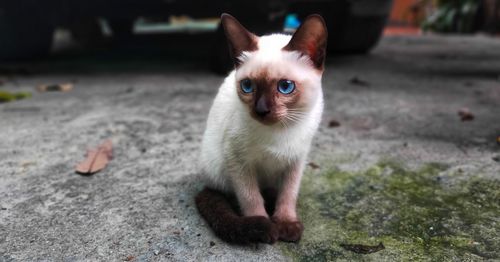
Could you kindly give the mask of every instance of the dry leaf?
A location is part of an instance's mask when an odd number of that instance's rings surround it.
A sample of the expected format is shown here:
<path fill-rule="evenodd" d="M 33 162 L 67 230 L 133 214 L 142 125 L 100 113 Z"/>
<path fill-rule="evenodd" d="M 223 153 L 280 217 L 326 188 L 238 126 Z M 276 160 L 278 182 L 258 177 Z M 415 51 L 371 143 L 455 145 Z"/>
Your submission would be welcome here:
<path fill-rule="evenodd" d="M 350 81 L 351 84 L 361 86 L 369 86 L 370 84 L 366 81 L 359 78 L 355 76 L 356 77 L 351 78 Z"/>
<path fill-rule="evenodd" d="M 130 255 L 128 256 L 123 260 L 126 261 L 132 261 L 136 258 L 134 256 Z"/>
<path fill-rule="evenodd" d="M 474 119 L 474 115 L 472 114 L 468 108 L 461 108 L 458 112 L 459 117 L 460 115 L 461 121 L 472 121 Z"/>
<path fill-rule="evenodd" d="M 336 120 L 333 119 L 329 122 L 328 127 L 333 128 L 338 127 L 340 126 L 340 122 Z"/>
<path fill-rule="evenodd" d="M 60 84 L 44 85 L 40 85 L 36 88 L 39 92 L 58 91 L 63 92 L 67 92 L 73 89 L 73 84 L 71 83 L 63 83 L 65 84 Z"/>
<path fill-rule="evenodd" d="M 321 167 L 319 165 L 313 162 L 309 162 L 308 165 L 313 169 L 318 169 Z"/>
<path fill-rule="evenodd" d="M 107 140 L 98 147 L 98 148 L 87 151 L 87 156 L 85 160 L 79 163 L 76 167 L 76 172 L 80 174 L 84 174 L 88 175 L 93 174 L 103 169 L 112 158 L 112 144 L 111 140 Z"/>
<path fill-rule="evenodd" d="M 380 251 L 381 250 L 385 249 L 385 247 L 381 241 L 377 246 L 372 246 L 356 244 L 340 244 L 340 246 L 347 250 L 360 254 L 368 254 Z"/>

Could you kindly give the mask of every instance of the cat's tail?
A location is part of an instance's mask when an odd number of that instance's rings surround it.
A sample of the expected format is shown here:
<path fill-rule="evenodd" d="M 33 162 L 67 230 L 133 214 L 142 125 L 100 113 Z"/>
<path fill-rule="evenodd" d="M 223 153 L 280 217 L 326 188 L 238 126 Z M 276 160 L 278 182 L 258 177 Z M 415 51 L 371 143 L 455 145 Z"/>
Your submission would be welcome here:
<path fill-rule="evenodd" d="M 278 229 L 269 218 L 261 216 L 255 216 L 245 217 L 239 216 L 233 208 L 225 195 L 218 191 L 207 188 L 205 188 L 196 196 L 195 200 L 199 213 L 205 219 L 216 235 L 226 242 L 237 244 L 245 244 L 258 242 L 267 243 L 275 243 L 279 236 Z"/>

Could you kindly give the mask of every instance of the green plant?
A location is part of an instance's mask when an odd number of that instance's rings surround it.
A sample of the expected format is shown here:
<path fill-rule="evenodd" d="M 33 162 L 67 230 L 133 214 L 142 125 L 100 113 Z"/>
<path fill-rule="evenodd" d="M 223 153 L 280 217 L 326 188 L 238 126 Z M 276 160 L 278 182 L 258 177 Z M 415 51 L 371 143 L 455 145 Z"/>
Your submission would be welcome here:
<path fill-rule="evenodd" d="M 479 7 L 480 1 L 478 0 L 438 0 L 435 4 L 436 8 L 424 21 L 421 28 L 425 31 L 432 31 L 448 33 L 450 32 L 465 33 L 470 33 L 474 31 L 475 18 Z"/>
<path fill-rule="evenodd" d="M 23 92 L 13 93 L 5 91 L 1 91 L 0 89 L 0 103 L 9 102 L 17 100 L 19 100 L 31 97 L 31 93 L 27 92 Z"/>

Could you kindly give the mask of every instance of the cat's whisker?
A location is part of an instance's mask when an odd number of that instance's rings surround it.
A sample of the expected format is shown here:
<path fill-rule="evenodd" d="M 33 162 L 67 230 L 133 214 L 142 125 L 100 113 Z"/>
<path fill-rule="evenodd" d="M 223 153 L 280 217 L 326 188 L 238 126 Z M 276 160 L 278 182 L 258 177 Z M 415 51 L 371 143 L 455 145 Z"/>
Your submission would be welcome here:
<path fill-rule="evenodd" d="M 289 114 L 284 117 L 284 121 L 283 122 L 296 124 L 301 122 L 302 118 L 298 116 L 296 116 L 292 114 Z"/>
<path fill-rule="evenodd" d="M 303 112 L 299 111 L 292 111 L 288 110 L 288 115 L 303 116 L 307 116 L 307 114 Z"/>
<path fill-rule="evenodd" d="M 299 122 L 304 119 L 304 116 L 306 115 L 294 114 L 288 114 L 286 117 L 286 119 L 293 120 L 295 122 Z"/>
<path fill-rule="evenodd" d="M 287 129 L 289 127 L 286 121 L 281 120 L 279 121 L 283 128 Z"/>
<path fill-rule="evenodd" d="M 304 113 L 304 110 L 302 109 L 290 108 L 286 109 L 290 112 L 299 112 Z"/>
<path fill-rule="evenodd" d="M 300 113 L 289 113 L 289 115 L 300 117 L 302 117 L 306 116 L 306 114 Z"/>

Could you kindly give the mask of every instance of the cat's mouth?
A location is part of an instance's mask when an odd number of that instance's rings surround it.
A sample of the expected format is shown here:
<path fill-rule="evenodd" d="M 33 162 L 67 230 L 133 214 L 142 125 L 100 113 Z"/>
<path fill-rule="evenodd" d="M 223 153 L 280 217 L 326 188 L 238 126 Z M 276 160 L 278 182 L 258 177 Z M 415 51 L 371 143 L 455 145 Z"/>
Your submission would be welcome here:
<path fill-rule="evenodd" d="M 270 126 L 278 123 L 281 121 L 281 117 L 276 114 L 274 114 L 271 112 L 265 114 L 258 112 L 257 112 L 254 110 L 251 114 L 252 118 L 264 125 Z"/>
<path fill-rule="evenodd" d="M 270 112 L 264 115 L 262 114 L 258 114 L 258 113 L 254 111 L 250 113 L 253 119 L 262 124 L 268 126 L 277 126 L 285 128 L 289 127 L 300 121 L 299 117 L 297 117 L 292 114 L 282 113 L 282 114 L 274 112 Z"/>

